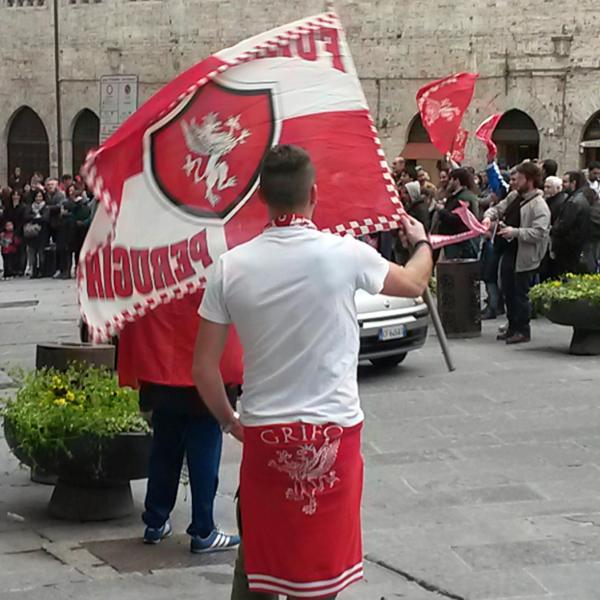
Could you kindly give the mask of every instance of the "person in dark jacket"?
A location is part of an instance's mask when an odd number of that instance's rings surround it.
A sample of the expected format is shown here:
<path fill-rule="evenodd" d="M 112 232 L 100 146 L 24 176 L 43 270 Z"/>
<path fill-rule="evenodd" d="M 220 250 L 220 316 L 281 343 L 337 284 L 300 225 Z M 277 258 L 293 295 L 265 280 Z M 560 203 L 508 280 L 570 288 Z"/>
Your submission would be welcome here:
<path fill-rule="evenodd" d="M 19 190 L 14 190 L 11 195 L 9 204 L 4 212 L 3 219 L 4 223 L 11 222 L 13 225 L 15 235 L 19 240 L 23 241 L 23 228 L 25 223 L 26 209 L 22 194 Z M 17 250 L 17 255 L 15 259 L 15 271 L 14 276 L 23 275 L 26 263 L 26 250 L 24 244 L 20 243 Z"/>
<path fill-rule="evenodd" d="M 567 199 L 567 193 L 563 189 L 563 182 L 561 178 L 554 176 L 548 176 L 544 183 L 544 195 L 551 213 L 551 224 L 554 225 L 558 218 Z"/>
<path fill-rule="evenodd" d="M 544 196 L 550 210 L 551 216 L 551 226 L 555 225 L 562 210 L 563 206 L 567 199 L 567 194 L 563 190 L 563 182 L 561 178 L 554 176 L 548 176 L 544 182 Z M 558 270 L 550 248 L 540 266 L 539 273 L 541 281 L 545 281 L 554 277 Z"/>
<path fill-rule="evenodd" d="M 70 184 L 66 189 L 66 199 L 60 208 L 61 217 L 59 221 L 56 236 L 57 271 L 54 275 L 54 278 L 69 279 L 72 265 L 72 258 L 75 230 L 75 220 L 72 213 L 76 207 L 75 199 L 77 196 L 77 189 L 74 184 Z"/>
<path fill-rule="evenodd" d="M 426 230 L 429 230 L 430 221 L 429 206 L 427 197 L 422 192 L 419 182 L 413 181 L 408 183 L 404 186 L 408 196 L 405 204 L 405 208 L 408 214 L 423 224 Z"/>
<path fill-rule="evenodd" d="M 452 212 L 460 207 L 462 203 L 466 203 L 469 209 L 475 216 L 479 217 L 478 200 L 475 190 L 474 178 L 471 172 L 463 167 L 451 171 L 447 188 L 448 196 L 445 202 L 438 205 L 437 216 L 439 220 L 436 233 L 444 235 L 454 235 L 467 232 L 468 228 L 459 216 Z M 479 252 L 479 239 L 474 239 L 444 247 L 444 255 L 446 259 L 476 259 Z"/>
<path fill-rule="evenodd" d="M 16 166 L 13 173 L 9 178 L 8 183 L 9 187 L 13 190 L 22 190 L 25 182 L 24 178 L 21 171 L 21 167 Z"/>
<path fill-rule="evenodd" d="M 83 196 L 78 192 L 75 197 L 68 207 L 69 214 L 68 218 L 73 221 L 73 228 L 72 245 L 70 251 L 75 257 L 75 266 L 78 267 L 81 249 L 90 226 L 92 218 L 92 212 L 90 206 L 83 201 Z"/>
<path fill-rule="evenodd" d="M 43 276 L 44 258 L 44 251 L 49 239 L 49 210 L 46 203 L 46 198 L 43 191 L 39 190 L 34 195 L 34 199 L 32 204 L 27 211 L 25 216 L 24 233 L 24 238 L 28 248 L 29 266 L 32 278 L 39 278 Z"/>
<path fill-rule="evenodd" d="M 551 244 L 552 252 L 555 262 L 555 277 L 567 273 L 577 273 L 587 271 L 581 259 L 583 250 L 589 242 L 590 234 L 590 202 L 586 189 L 591 192 L 584 173 L 580 171 L 570 171 L 565 174 L 563 178 L 564 189 L 568 195 L 554 224 L 551 231 Z"/>

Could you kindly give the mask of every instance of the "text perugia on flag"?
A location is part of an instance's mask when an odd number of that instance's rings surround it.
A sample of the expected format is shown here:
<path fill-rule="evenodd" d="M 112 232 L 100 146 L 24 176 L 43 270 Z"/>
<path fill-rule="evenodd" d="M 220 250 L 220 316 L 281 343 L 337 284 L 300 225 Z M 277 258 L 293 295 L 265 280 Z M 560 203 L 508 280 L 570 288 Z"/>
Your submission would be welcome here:
<path fill-rule="evenodd" d="M 275 130 L 275 119 L 272 95 L 270 88 L 236 89 L 210 82 L 195 93 L 186 104 L 164 120 L 150 134 L 152 173 L 158 186 L 168 199 L 186 211 L 204 217 L 226 219 L 250 197 L 257 182 L 261 162 L 274 140 Z"/>

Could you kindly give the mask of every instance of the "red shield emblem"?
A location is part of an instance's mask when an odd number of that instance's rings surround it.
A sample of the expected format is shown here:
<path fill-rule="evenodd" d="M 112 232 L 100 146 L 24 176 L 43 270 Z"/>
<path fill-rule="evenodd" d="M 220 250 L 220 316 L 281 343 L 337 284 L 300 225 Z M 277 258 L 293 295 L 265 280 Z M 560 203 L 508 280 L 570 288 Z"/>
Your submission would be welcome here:
<path fill-rule="evenodd" d="M 257 183 L 262 159 L 274 142 L 275 120 L 271 89 L 233 89 L 211 82 L 199 89 L 186 106 L 150 134 L 150 151 L 152 170 L 157 185 L 167 198 L 182 209 L 197 216 L 224 219 L 251 196 Z"/>

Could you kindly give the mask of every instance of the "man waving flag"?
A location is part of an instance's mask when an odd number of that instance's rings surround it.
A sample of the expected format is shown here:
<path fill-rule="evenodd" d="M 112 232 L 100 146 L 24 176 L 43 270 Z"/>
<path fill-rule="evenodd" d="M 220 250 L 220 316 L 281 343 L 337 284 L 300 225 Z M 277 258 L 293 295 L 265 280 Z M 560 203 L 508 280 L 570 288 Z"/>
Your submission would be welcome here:
<path fill-rule="evenodd" d="M 89 155 L 83 170 L 101 205 L 85 244 L 79 278 L 81 310 L 94 339 L 103 339 L 157 306 L 202 288 L 221 253 L 258 235 L 267 219 L 267 211 L 256 195 L 260 165 L 270 148 L 277 144 L 294 144 L 308 151 L 315 166 L 321 202 L 315 220 L 319 230 L 358 235 L 396 228 L 402 210 L 337 15 L 328 12 L 266 32 L 216 54 L 189 69 L 156 94 L 99 149 Z"/>

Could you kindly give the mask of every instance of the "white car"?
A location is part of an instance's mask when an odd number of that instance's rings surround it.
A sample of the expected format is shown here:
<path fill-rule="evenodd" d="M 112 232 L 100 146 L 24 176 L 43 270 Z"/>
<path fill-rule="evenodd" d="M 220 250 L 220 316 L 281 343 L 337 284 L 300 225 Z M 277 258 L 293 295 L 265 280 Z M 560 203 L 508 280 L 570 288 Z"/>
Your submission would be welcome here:
<path fill-rule="evenodd" d="M 382 295 L 371 295 L 360 289 L 356 294 L 355 298 L 360 329 L 360 360 L 369 360 L 373 365 L 383 367 L 392 367 L 398 365 L 405 359 L 408 352 L 423 347 L 427 337 L 429 321 L 429 311 L 427 306 L 421 298 L 416 299 L 391 297 Z"/>

